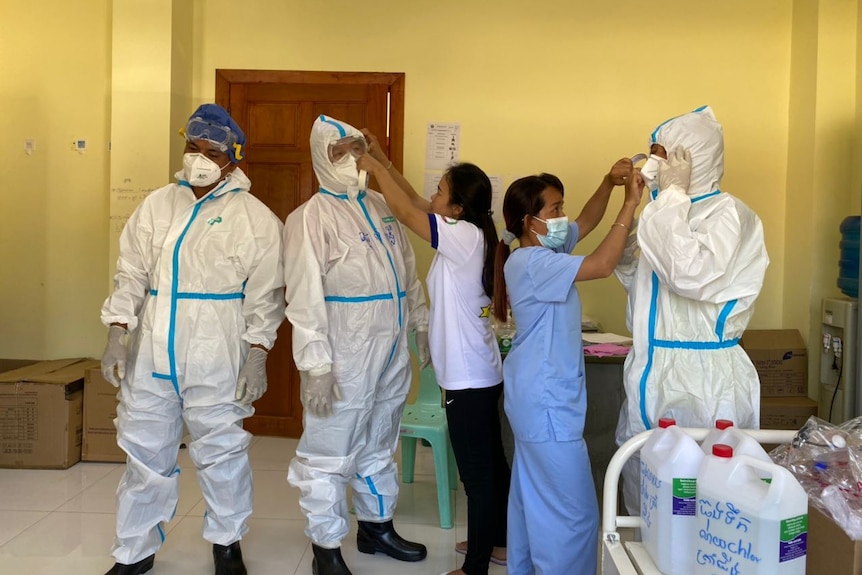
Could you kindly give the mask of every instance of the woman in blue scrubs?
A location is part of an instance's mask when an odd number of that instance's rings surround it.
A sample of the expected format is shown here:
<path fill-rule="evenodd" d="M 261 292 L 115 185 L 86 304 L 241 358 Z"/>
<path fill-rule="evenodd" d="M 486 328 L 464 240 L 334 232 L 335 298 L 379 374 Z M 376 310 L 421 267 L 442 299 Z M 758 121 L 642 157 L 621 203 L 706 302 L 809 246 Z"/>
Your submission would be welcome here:
<path fill-rule="evenodd" d="M 508 575 L 593 575 L 597 569 L 598 509 L 587 450 L 583 437 L 586 397 L 581 332 L 581 303 L 575 282 L 609 277 L 620 259 L 633 225 L 634 213 L 641 200 L 644 182 L 629 160 L 618 161 L 577 219 L 570 223 L 563 210 L 563 187 L 558 178 L 545 174 L 517 179 L 507 190 L 503 206 L 506 228 L 497 251 L 494 308 L 497 318 L 505 318 L 510 303 L 517 330 L 510 353 L 504 363 L 505 408 L 516 438 L 508 510 Z M 625 185 L 625 202 L 602 243 L 588 256 L 570 255 L 576 244 L 602 219 L 613 185 Z M 516 238 L 521 246 L 510 254 L 510 245 Z"/>

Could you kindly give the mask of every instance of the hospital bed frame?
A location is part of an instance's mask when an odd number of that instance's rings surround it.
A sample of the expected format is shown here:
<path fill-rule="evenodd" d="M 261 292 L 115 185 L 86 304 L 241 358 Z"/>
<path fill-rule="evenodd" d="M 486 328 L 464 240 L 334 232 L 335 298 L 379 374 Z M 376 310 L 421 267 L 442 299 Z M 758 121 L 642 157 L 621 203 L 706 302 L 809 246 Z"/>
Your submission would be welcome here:
<path fill-rule="evenodd" d="M 610 460 L 605 477 L 603 493 L 601 547 L 601 575 L 662 575 L 655 565 L 645 548 L 640 542 L 623 542 L 619 536 L 618 528 L 641 528 L 641 517 L 620 516 L 616 515 L 618 506 L 618 489 L 620 476 L 624 463 L 641 448 L 654 430 L 648 430 L 631 438 L 618 449 Z M 797 430 L 742 430 L 750 435 L 761 444 L 781 444 L 791 442 Z M 699 428 L 680 428 L 698 442 L 702 441 L 710 430 Z"/>

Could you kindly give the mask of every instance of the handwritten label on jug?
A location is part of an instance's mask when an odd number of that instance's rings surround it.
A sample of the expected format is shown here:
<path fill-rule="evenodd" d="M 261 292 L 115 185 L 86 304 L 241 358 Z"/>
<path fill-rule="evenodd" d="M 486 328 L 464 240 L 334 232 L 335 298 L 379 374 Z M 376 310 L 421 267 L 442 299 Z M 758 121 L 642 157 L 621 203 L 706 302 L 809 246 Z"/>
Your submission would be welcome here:
<path fill-rule="evenodd" d="M 641 461 L 641 517 L 644 523 L 647 528 L 651 527 L 654 519 L 654 514 L 657 513 L 658 503 L 658 490 L 662 487 L 662 482 L 655 474 L 645 462 Z"/>
<path fill-rule="evenodd" d="M 698 531 L 698 546 L 696 561 L 698 565 L 711 567 L 716 570 L 733 575 L 743 575 L 747 566 L 756 566 L 763 560 L 754 551 L 755 545 L 754 534 L 749 535 L 749 530 L 752 520 L 744 514 L 730 502 L 717 501 L 713 503 L 710 499 L 700 498 L 698 502 L 700 517 L 706 519 L 705 526 Z"/>
<path fill-rule="evenodd" d="M 693 478 L 673 478 L 673 497 L 672 514 L 676 516 L 690 516 L 692 517 L 696 515 L 696 501 L 697 481 Z"/>
<path fill-rule="evenodd" d="M 779 559 L 780 563 L 792 560 L 806 555 L 807 549 L 807 522 L 808 516 L 806 514 L 781 521 L 780 528 Z"/>

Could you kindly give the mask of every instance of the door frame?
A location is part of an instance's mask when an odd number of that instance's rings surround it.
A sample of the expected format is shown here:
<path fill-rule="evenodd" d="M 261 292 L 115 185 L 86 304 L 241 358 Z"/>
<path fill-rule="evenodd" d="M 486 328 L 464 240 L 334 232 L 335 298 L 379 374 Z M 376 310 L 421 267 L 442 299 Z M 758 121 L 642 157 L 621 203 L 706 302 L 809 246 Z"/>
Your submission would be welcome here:
<path fill-rule="evenodd" d="M 271 84 L 302 86 L 370 86 L 378 95 L 383 91 L 388 92 L 388 138 L 379 133 L 380 143 L 397 169 L 403 172 L 404 148 L 404 137 L 405 73 L 300 71 L 220 69 L 216 69 L 216 103 L 231 112 L 231 86 Z M 299 377 L 295 381 L 295 395 L 292 389 L 290 396 L 290 415 L 257 415 L 244 421 L 244 427 L 253 433 L 264 435 L 285 435 L 298 438 L 302 432 L 302 404 L 299 398 Z M 296 367 L 292 352 L 288 350 L 287 355 L 290 359 L 291 371 L 287 376 L 291 381 L 291 373 L 295 373 Z M 293 408 L 299 409 L 293 414 Z"/>
<path fill-rule="evenodd" d="M 216 69 L 216 103 L 230 112 L 230 85 L 237 83 L 318 84 L 370 84 L 385 85 L 389 87 L 389 135 L 387 145 L 389 158 L 397 169 L 403 172 L 403 163 L 405 100 L 405 73 L 303 71 Z"/>

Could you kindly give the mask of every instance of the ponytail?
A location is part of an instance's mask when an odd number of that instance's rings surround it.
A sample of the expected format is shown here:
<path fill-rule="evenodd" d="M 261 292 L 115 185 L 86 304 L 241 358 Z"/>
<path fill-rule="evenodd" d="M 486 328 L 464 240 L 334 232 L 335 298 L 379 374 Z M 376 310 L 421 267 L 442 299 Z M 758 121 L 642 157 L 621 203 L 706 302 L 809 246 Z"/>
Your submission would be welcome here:
<path fill-rule="evenodd" d="M 544 173 L 539 176 L 527 176 L 514 181 L 507 190 L 504 198 L 503 212 L 506 229 L 504 237 L 509 234 L 519 239 L 524 233 L 524 220 L 527 215 L 534 216 L 538 214 L 544 206 L 543 191 L 549 187 L 558 187 L 562 193 L 562 183 L 553 175 Z M 496 257 L 494 279 L 494 295 L 493 299 L 494 317 L 501 321 L 507 321 L 509 306 L 504 271 L 504 267 L 511 253 L 511 247 L 502 240 L 496 245 Z"/>
<path fill-rule="evenodd" d="M 466 163 L 460 163 L 449 168 L 444 176 L 449 183 L 451 192 L 450 204 L 461 206 L 462 210 L 460 219 L 473 224 L 482 231 L 485 245 L 482 280 L 485 293 L 490 298 L 494 292 L 495 276 L 495 249 L 498 242 L 497 232 L 491 214 L 492 187 L 490 180 L 486 174 L 474 164 Z"/>
<path fill-rule="evenodd" d="M 493 308 L 495 318 L 501 321 L 507 321 L 509 306 L 504 271 L 505 264 L 511 252 L 510 247 L 501 239 L 496 246 L 496 259 L 494 269 Z"/>

